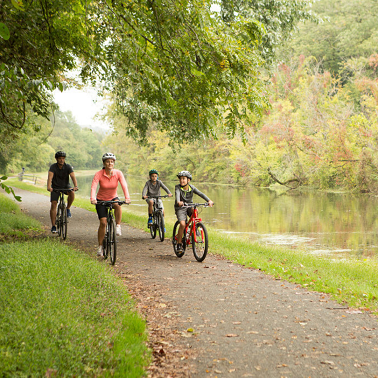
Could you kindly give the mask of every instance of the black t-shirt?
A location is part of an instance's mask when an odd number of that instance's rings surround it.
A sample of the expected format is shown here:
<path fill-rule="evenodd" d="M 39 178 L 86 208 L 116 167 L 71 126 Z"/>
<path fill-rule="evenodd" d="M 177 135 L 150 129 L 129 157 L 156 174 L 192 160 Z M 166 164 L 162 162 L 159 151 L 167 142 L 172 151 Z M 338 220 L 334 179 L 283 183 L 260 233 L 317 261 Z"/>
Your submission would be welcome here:
<path fill-rule="evenodd" d="M 52 188 L 55 189 L 63 189 L 70 188 L 69 181 L 70 173 L 74 172 L 73 171 L 73 167 L 68 164 L 64 163 L 62 169 L 59 169 L 59 167 L 57 163 L 51 165 L 49 171 L 53 173 L 52 184 Z"/>

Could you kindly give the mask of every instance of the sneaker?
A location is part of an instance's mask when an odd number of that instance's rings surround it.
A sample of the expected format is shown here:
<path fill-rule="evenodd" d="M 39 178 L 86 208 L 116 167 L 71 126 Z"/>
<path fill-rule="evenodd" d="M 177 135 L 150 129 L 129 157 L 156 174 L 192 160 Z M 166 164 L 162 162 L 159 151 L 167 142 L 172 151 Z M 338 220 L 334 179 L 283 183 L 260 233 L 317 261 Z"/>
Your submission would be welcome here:
<path fill-rule="evenodd" d="M 103 247 L 101 246 L 98 247 L 97 256 L 102 257 L 103 257 Z"/>
<path fill-rule="evenodd" d="M 57 231 L 56 226 L 52 226 L 51 231 L 53 233 L 57 233 Z"/>
<path fill-rule="evenodd" d="M 67 208 L 67 217 L 69 218 L 73 217 L 72 216 L 70 209 Z"/>
<path fill-rule="evenodd" d="M 122 234 L 121 229 L 121 225 L 116 225 L 116 234 L 117 236 L 121 236 Z"/>
<path fill-rule="evenodd" d="M 149 217 L 148 222 L 148 226 L 151 226 L 153 223 L 152 217 Z"/>
<path fill-rule="evenodd" d="M 183 247 L 182 243 L 178 244 L 177 245 L 177 251 L 182 252 L 183 251 Z"/>

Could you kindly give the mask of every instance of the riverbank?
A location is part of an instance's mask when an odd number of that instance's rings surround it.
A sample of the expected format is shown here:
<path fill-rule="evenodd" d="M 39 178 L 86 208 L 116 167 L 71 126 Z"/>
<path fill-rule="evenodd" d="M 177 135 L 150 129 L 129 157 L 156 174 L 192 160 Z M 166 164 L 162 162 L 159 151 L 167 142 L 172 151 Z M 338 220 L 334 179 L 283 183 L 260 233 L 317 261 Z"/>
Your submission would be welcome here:
<path fill-rule="evenodd" d="M 135 304 L 122 282 L 113 275 L 106 265 L 99 264 L 85 253 L 50 238 L 46 238 L 40 223 L 22 213 L 14 202 L 0 194 L 0 253 L 2 260 L 0 272 L 0 360 L 0 370 L 4 376 L 24 375 L 29 376 L 95 376 L 142 377 L 150 359 L 150 353 L 147 347 L 146 323 L 136 312 Z"/>
<path fill-rule="evenodd" d="M 278 279 L 283 279 L 298 284 L 310 290 L 327 293 L 340 303 L 347 304 L 361 311 L 368 310 L 378 313 L 378 278 L 376 274 L 378 266 L 377 258 L 361 259 L 351 258 L 347 260 L 343 259 L 334 259 L 324 256 L 317 256 L 299 250 L 295 250 L 279 247 L 269 247 L 232 236 L 223 234 L 209 228 L 210 245 L 209 249 L 210 253 L 220 255 L 232 261 L 252 269 L 258 269 Z M 122 222 L 146 231 L 146 217 L 130 212 L 128 208 L 124 207 Z M 16 181 L 10 180 L 7 184 L 46 195 L 48 195 L 47 191 L 43 188 Z M 76 198 L 74 205 L 94 212 L 94 207 L 86 200 Z M 167 223 L 167 238 L 172 234 L 173 224 Z"/>

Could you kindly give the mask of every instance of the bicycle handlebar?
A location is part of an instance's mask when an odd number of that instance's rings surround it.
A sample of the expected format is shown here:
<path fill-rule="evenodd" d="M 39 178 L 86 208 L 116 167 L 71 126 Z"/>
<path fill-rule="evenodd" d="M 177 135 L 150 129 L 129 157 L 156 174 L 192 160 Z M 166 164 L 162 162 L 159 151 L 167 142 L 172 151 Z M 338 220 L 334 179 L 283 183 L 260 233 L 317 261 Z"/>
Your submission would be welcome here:
<path fill-rule="evenodd" d="M 74 190 L 74 188 L 70 188 L 66 189 L 53 189 L 53 191 L 58 193 L 63 192 L 69 192 Z"/>
<path fill-rule="evenodd" d="M 167 198 L 170 196 L 166 195 L 161 195 L 163 196 L 149 196 L 145 199 L 154 199 L 163 198 Z"/>
<path fill-rule="evenodd" d="M 120 205 L 127 204 L 125 201 L 121 201 L 115 200 L 117 201 L 98 201 L 97 204 L 106 206 L 112 204 L 116 203 Z"/>
<path fill-rule="evenodd" d="M 200 206 L 209 207 L 209 204 L 207 203 L 185 203 L 185 201 L 182 207 L 198 207 Z"/>

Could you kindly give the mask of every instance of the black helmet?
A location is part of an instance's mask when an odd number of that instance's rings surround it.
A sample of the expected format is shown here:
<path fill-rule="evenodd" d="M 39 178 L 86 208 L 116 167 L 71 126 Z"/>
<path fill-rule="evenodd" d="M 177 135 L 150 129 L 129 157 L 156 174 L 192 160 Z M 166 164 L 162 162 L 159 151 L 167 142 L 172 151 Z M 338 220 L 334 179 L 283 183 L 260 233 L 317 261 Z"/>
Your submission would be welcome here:
<path fill-rule="evenodd" d="M 149 172 L 149 176 L 153 175 L 151 174 L 155 174 L 159 175 L 158 171 L 155 169 L 151 169 Z"/>
<path fill-rule="evenodd" d="M 104 154 L 103 153 L 102 160 L 103 162 L 108 159 L 114 159 L 112 160 L 116 161 L 116 156 L 112 153 L 108 152 Z"/>
<path fill-rule="evenodd" d="M 182 171 L 178 173 L 177 176 L 178 178 L 182 177 L 186 177 L 190 179 L 191 181 L 192 179 L 192 177 L 189 171 Z"/>
<path fill-rule="evenodd" d="M 55 153 L 55 157 L 56 159 L 60 157 L 66 157 L 66 153 L 62 151 L 58 151 Z"/>

